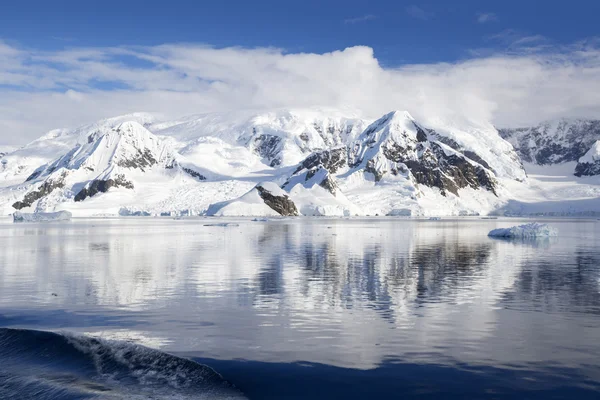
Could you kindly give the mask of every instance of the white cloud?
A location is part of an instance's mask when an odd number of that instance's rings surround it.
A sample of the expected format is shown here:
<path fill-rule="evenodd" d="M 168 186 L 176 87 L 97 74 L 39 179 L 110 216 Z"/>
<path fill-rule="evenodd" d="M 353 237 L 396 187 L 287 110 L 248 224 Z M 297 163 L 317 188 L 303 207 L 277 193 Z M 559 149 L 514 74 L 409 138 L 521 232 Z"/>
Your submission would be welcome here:
<path fill-rule="evenodd" d="M 493 13 L 481 13 L 477 14 L 477 22 L 481 24 L 483 24 L 489 22 L 495 21 L 497 20 L 497 16 Z"/>
<path fill-rule="evenodd" d="M 174 44 L 151 47 L 88 48 L 51 52 L 35 51 L 0 42 L 0 143 L 17 144 L 36 138 L 49 129 L 86 123 L 101 118 L 138 111 L 158 112 L 170 117 L 196 113 L 234 109 L 321 106 L 358 108 L 372 118 L 394 109 L 407 110 L 426 123 L 434 123 L 437 118 L 456 121 L 489 121 L 500 126 L 524 125 L 562 116 L 600 117 L 600 52 L 595 44 L 581 43 L 552 52 L 497 54 L 451 63 L 408 65 L 397 68 L 382 68 L 370 47 L 359 46 L 324 54 L 288 53 L 278 49 L 215 48 L 185 44 Z"/>
<path fill-rule="evenodd" d="M 423 20 L 428 20 L 430 19 L 435 15 L 431 12 L 429 12 L 420 7 L 415 5 L 411 5 L 406 8 L 406 11 L 411 17 Z"/>
<path fill-rule="evenodd" d="M 344 20 L 344 23 L 349 24 L 353 24 L 362 22 L 366 22 L 377 18 L 378 17 L 372 14 L 368 14 L 359 17 L 349 18 Z"/>

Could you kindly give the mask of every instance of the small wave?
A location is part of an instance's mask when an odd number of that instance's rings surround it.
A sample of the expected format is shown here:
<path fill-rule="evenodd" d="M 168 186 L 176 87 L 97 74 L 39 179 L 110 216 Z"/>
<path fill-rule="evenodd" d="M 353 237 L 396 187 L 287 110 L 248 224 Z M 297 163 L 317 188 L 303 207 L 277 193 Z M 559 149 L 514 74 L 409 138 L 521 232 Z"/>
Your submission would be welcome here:
<path fill-rule="evenodd" d="M 193 361 L 127 342 L 110 341 L 74 334 L 63 334 L 41 331 L 0 328 L 0 399 L 81 399 L 92 398 L 115 399 L 241 399 L 246 398 L 211 368 Z"/>

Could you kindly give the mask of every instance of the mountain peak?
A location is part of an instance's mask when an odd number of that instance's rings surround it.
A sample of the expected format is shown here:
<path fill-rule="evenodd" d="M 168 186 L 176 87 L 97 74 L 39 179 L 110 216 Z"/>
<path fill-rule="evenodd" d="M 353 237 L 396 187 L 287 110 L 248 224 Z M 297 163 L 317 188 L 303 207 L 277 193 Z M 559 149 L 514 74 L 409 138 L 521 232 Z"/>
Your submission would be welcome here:
<path fill-rule="evenodd" d="M 129 133 L 141 133 L 148 132 L 148 131 L 143 125 L 136 121 L 130 120 L 128 121 L 124 121 L 114 128 L 114 130 L 118 132 Z"/>
<path fill-rule="evenodd" d="M 383 117 L 381 118 L 387 118 L 390 120 L 409 120 L 414 121 L 414 119 L 411 114 L 407 111 L 397 110 L 395 110 L 390 112 Z"/>

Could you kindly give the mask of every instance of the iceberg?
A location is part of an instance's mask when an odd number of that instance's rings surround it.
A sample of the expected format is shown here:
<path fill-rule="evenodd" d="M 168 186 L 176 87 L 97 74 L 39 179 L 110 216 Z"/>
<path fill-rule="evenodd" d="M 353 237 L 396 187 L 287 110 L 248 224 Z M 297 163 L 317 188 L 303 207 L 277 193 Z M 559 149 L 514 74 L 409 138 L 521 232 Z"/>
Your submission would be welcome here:
<path fill-rule="evenodd" d="M 17 223 L 22 222 L 39 222 L 62 221 L 67 221 L 72 218 L 72 214 L 67 211 L 62 211 L 46 213 L 41 212 L 31 213 L 23 213 L 16 211 L 13 215 L 13 222 Z"/>
<path fill-rule="evenodd" d="M 557 231 L 556 229 L 545 224 L 535 223 L 531 223 L 507 228 L 500 228 L 492 230 L 488 234 L 489 237 L 512 238 L 527 238 L 548 237 L 557 236 Z"/>
<path fill-rule="evenodd" d="M 213 224 L 205 224 L 202 226 L 207 227 L 237 227 L 240 225 L 236 223 L 215 223 Z"/>

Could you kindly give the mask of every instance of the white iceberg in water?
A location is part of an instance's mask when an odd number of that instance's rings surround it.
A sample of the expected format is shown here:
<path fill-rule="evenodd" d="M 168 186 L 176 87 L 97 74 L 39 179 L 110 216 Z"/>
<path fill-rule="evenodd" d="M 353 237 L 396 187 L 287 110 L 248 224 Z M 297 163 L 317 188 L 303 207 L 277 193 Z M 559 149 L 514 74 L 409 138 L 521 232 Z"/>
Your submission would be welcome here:
<path fill-rule="evenodd" d="M 213 224 L 205 224 L 202 226 L 209 227 L 237 227 L 240 225 L 236 223 L 215 223 Z"/>
<path fill-rule="evenodd" d="M 67 221 L 71 219 L 72 215 L 69 211 L 62 211 L 46 213 L 41 212 L 33 213 L 22 213 L 18 211 L 13 214 L 13 222 L 17 223 L 20 222 L 38 222 L 61 221 Z"/>
<path fill-rule="evenodd" d="M 489 232 L 488 236 L 492 237 L 509 238 L 527 238 L 546 237 L 557 236 L 557 231 L 556 229 L 545 224 L 535 223 L 531 223 L 507 228 L 495 229 Z"/>

